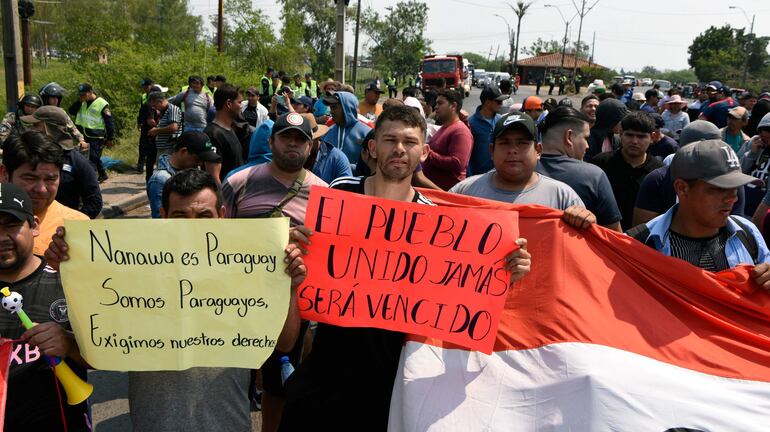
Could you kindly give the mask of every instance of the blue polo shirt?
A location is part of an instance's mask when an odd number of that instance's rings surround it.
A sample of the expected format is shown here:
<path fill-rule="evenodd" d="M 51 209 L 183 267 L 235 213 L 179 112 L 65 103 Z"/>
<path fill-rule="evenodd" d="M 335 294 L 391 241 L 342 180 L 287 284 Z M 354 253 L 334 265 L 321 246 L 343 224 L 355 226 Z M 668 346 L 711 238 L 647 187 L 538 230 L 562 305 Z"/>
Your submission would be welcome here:
<path fill-rule="evenodd" d="M 489 149 L 495 124 L 501 116 L 498 112 L 491 118 L 484 117 L 480 112 L 481 107 L 479 106 L 474 114 L 469 117 L 468 121 L 473 138 L 473 146 L 467 170 L 467 176 L 483 174 L 490 171 L 494 167 Z"/>
<path fill-rule="evenodd" d="M 727 98 L 714 102 L 703 107 L 701 113 L 705 119 L 715 124 L 719 128 L 724 128 L 727 123 L 728 110 L 738 105 L 732 97 L 727 97 Z"/>

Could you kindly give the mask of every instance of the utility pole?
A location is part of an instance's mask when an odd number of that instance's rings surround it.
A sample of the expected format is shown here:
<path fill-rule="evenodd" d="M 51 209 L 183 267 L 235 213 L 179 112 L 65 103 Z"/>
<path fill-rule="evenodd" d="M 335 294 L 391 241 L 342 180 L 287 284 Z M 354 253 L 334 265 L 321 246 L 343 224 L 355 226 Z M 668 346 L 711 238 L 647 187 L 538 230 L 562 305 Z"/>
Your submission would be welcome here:
<path fill-rule="evenodd" d="M 3 50 L 5 74 L 5 82 L 7 105 L 7 112 L 15 112 L 17 103 L 24 91 L 24 83 L 19 78 L 23 73 L 19 57 L 21 50 L 20 33 L 18 15 L 18 4 L 16 0 L 1 0 L 3 39 Z"/>
<path fill-rule="evenodd" d="M 745 89 L 746 87 L 748 70 L 748 66 L 750 53 L 750 48 L 747 40 L 745 48 L 745 52 L 744 65 L 742 85 Z M 749 21 L 748 16 L 746 12 L 742 7 L 736 6 L 729 6 L 728 9 L 737 9 L 741 11 L 748 22 Z M 755 14 L 750 21 L 750 29 L 748 36 L 753 34 L 754 23 L 755 19 Z"/>
<path fill-rule="evenodd" d="M 498 45 L 495 53 L 495 58 L 494 56 L 495 62 L 497 62 L 498 58 L 499 51 L 500 47 L 499 43 Z"/>
<path fill-rule="evenodd" d="M 354 47 L 353 69 L 352 72 L 352 85 L 355 89 L 357 81 L 358 57 L 359 36 L 360 26 L 360 18 L 361 0 L 358 0 L 357 6 L 356 17 L 356 21 Z"/>
<path fill-rule="evenodd" d="M 489 63 L 491 58 L 491 55 L 494 45 L 491 45 L 490 47 L 490 51 L 489 51 L 487 59 L 487 63 Z"/>
<path fill-rule="evenodd" d="M 335 54 L 335 80 L 342 83 L 345 83 L 345 60 L 344 39 L 346 6 L 348 5 L 349 0 L 335 0 L 336 6 L 336 31 Z"/>
<path fill-rule="evenodd" d="M 224 52 L 224 0 L 219 0 L 218 5 L 218 10 L 217 33 L 217 38 L 218 52 Z"/>
<path fill-rule="evenodd" d="M 593 36 L 592 45 L 591 54 L 589 58 L 589 68 L 591 68 L 594 61 L 595 46 L 596 32 L 593 32 Z"/>
<path fill-rule="evenodd" d="M 586 0 L 582 0 L 581 8 L 578 8 L 574 0 L 572 0 L 573 5 L 578 13 L 578 15 L 580 18 L 578 36 L 577 43 L 575 49 L 575 59 L 573 73 L 573 80 L 577 75 L 578 59 L 580 54 L 581 42 L 581 38 L 583 19 L 594 7 L 598 4 L 599 0 L 595 0 L 593 4 L 586 9 Z"/>
<path fill-rule="evenodd" d="M 23 59 L 23 80 L 25 85 L 32 85 L 32 58 L 29 21 L 34 12 L 34 6 L 32 2 L 28 0 L 19 0 L 19 12 L 21 28 L 22 53 Z"/>
<path fill-rule="evenodd" d="M 493 15 L 500 18 L 505 22 L 507 29 L 510 46 L 509 63 L 508 72 L 512 74 L 513 70 L 514 50 L 514 36 L 511 32 L 510 26 L 506 19 L 502 16 L 498 14 Z"/>

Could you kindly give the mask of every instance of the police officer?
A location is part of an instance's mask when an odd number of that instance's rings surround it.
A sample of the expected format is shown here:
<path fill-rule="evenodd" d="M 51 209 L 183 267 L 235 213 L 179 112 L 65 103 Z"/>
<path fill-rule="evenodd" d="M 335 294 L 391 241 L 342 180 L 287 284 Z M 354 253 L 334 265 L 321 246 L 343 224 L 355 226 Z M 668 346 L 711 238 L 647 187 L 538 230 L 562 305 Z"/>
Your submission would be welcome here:
<path fill-rule="evenodd" d="M 59 107 L 65 94 L 65 89 L 55 82 L 50 82 L 42 87 L 39 91 L 39 95 L 43 106 L 50 105 Z M 67 124 L 68 131 L 72 138 L 79 143 L 81 153 L 88 159 L 89 149 L 88 144 L 83 136 L 72 121 L 70 118 Z"/>
<path fill-rule="evenodd" d="M 110 111 L 108 102 L 95 94 L 92 86 L 85 82 L 78 87 L 79 100 L 70 107 L 69 113 L 76 116 L 75 124 L 80 132 L 84 135 L 89 145 L 89 160 L 97 171 L 99 183 L 105 181 L 108 177 L 101 161 L 101 157 L 104 146 L 111 147 L 115 132 L 114 121 Z"/>
<path fill-rule="evenodd" d="M 314 103 L 317 99 L 318 93 L 318 86 L 316 80 L 315 81 L 310 73 L 305 73 L 305 95 L 312 99 Z"/>
<path fill-rule="evenodd" d="M 23 116 L 33 114 L 42 104 L 41 99 L 37 96 L 33 94 L 22 96 L 22 98 L 17 105 L 17 111 L 7 113 L 0 123 L 0 145 L 12 132 L 21 133 L 26 129 L 20 119 Z"/>
<path fill-rule="evenodd" d="M 273 83 L 274 69 L 272 68 L 267 68 L 266 74 L 261 77 L 260 82 L 261 86 L 260 97 L 260 103 L 264 106 L 269 106 L 272 97 L 275 93 L 276 89 Z"/>

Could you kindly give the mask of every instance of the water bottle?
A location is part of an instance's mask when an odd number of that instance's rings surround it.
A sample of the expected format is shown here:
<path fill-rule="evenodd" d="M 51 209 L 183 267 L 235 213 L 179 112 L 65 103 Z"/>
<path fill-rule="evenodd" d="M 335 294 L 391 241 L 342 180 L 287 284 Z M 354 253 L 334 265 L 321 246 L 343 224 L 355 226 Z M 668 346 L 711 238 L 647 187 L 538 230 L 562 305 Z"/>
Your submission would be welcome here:
<path fill-rule="evenodd" d="M 294 371 L 294 368 L 290 361 L 288 356 L 283 356 L 280 358 L 281 366 L 281 374 L 282 384 L 285 384 L 286 380 L 289 378 Z"/>

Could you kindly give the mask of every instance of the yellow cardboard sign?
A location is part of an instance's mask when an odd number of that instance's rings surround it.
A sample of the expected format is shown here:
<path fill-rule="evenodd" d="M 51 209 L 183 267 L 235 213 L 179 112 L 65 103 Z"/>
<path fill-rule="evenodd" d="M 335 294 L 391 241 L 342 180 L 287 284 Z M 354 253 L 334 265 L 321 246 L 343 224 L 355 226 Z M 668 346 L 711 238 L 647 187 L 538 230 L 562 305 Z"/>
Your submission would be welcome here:
<path fill-rule="evenodd" d="M 288 240 L 289 218 L 250 219 L 249 220 L 197 219 L 65 221 L 70 260 L 61 264 L 61 273 L 70 321 L 83 357 L 96 369 L 126 371 L 181 370 L 193 367 L 226 367 L 259 368 L 273 351 L 287 315 L 290 295 L 290 278 L 284 271 L 284 250 Z"/>

